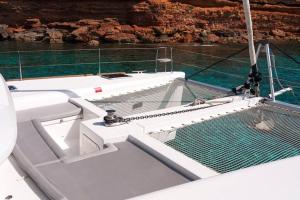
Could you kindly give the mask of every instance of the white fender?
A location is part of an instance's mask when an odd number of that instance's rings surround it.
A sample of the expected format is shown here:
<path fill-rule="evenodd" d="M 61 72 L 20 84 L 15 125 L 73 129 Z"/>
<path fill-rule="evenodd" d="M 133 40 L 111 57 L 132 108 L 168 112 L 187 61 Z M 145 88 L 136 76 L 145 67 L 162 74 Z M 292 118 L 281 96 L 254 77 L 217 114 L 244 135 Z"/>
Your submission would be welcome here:
<path fill-rule="evenodd" d="M 0 166 L 3 162 L 3 161 L 7 159 L 13 150 L 14 147 L 16 143 L 17 134 L 17 130 L 16 113 L 14 107 L 14 106 L 10 92 L 4 79 L 0 73 Z"/>

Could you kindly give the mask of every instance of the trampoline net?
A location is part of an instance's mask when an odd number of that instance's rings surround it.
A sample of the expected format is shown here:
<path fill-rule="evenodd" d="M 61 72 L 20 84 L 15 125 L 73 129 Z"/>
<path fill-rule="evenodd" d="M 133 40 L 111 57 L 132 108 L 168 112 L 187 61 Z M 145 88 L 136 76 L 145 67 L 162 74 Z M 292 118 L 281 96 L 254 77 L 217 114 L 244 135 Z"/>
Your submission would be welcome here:
<path fill-rule="evenodd" d="M 224 96 L 228 95 L 228 91 L 216 89 L 215 88 L 193 82 L 182 80 L 184 79 L 177 79 L 172 82 L 168 84 L 161 86 L 131 93 L 114 97 L 108 98 L 98 101 L 92 101 L 92 103 L 105 110 L 112 109 L 116 110 L 116 114 L 120 116 L 126 116 L 146 112 L 187 104 L 194 101 L 196 97 L 207 100 L 224 97 Z"/>
<path fill-rule="evenodd" d="M 295 112 L 288 111 L 269 105 L 261 105 L 261 106 L 247 110 L 224 116 L 218 118 L 177 129 L 175 139 L 166 142 L 167 145 L 183 153 L 189 157 L 214 170 L 220 173 L 224 173 L 277 160 L 300 155 L 300 114 Z"/>

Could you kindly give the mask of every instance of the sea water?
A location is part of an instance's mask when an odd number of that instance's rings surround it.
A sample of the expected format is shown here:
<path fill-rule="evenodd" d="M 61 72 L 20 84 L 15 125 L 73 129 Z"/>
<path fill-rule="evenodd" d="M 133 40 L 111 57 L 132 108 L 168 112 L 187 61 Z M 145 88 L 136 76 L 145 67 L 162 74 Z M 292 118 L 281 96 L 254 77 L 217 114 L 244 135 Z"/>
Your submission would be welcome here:
<path fill-rule="evenodd" d="M 29 78 L 68 75 L 89 74 L 116 72 L 130 72 L 138 70 L 144 70 L 148 72 L 154 72 L 157 65 L 157 71 L 170 71 L 172 67 L 170 63 L 166 64 L 160 63 L 156 65 L 155 58 L 171 57 L 171 53 L 170 49 L 156 49 L 165 45 L 135 45 L 129 44 L 101 45 L 100 49 L 88 47 L 81 44 L 70 44 L 52 45 L 41 43 L 30 43 L 0 42 L 0 73 L 7 79 L 20 79 L 20 71 L 23 78 Z M 244 45 L 218 45 L 204 46 L 197 44 L 176 44 L 178 45 L 167 45 L 172 48 L 173 65 L 173 71 L 184 71 L 188 76 L 233 53 L 246 46 Z M 232 88 L 244 83 L 247 78 L 250 68 L 248 52 L 247 50 L 242 53 L 218 64 L 211 68 L 191 77 L 192 80 L 200 81 L 206 83 L 227 88 Z M 293 61 L 274 49 L 278 79 L 276 77 L 275 71 L 273 71 L 275 90 L 290 86 L 293 88 L 293 92 L 288 92 L 276 98 L 285 102 L 300 105 L 300 65 Z M 265 55 L 263 52 L 258 60 L 258 65 L 263 77 L 261 84 L 261 95 L 266 96 L 270 93 L 269 84 L 268 73 Z M 287 43 L 278 45 L 297 60 L 300 61 L 300 43 Z"/>

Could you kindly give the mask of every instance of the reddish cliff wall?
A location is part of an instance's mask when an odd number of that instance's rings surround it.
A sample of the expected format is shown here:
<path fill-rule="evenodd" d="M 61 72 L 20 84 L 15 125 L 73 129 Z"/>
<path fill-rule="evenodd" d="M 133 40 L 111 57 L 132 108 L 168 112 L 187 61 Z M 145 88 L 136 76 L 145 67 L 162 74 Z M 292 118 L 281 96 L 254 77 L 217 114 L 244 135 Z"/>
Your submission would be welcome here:
<path fill-rule="evenodd" d="M 0 0 L 0 24 L 6 24 L 10 26 L 0 26 L 0 39 L 23 40 L 27 41 L 38 40 L 57 42 L 69 41 L 88 42 L 95 45 L 99 42 L 167 42 L 217 42 L 221 43 L 232 42 L 246 42 L 246 35 L 241 0 L 111 0 L 107 1 L 99 0 L 66 0 L 62 1 L 54 0 Z M 299 40 L 300 36 L 300 2 L 296 0 L 251 0 L 254 25 L 256 39 Z M 29 20 L 25 22 L 28 18 L 35 18 L 40 19 L 41 23 L 37 20 Z M 80 20 L 82 19 L 94 19 L 92 20 Z"/>
<path fill-rule="evenodd" d="M 130 15 L 132 11 L 132 7 L 142 0 L 110 0 L 106 1 L 100 0 L 0 0 L 0 23 L 4 23 L 12 25 L 16 24 L 20 24 L 24 23 L 24 20 L 30 18 L 39 18 L 44 23 L 59 21 L 75 21 L 88 18 L 93 19 L 101 19 L 109 17 L 113 18 L 117 18 L 125 22 Z"/>

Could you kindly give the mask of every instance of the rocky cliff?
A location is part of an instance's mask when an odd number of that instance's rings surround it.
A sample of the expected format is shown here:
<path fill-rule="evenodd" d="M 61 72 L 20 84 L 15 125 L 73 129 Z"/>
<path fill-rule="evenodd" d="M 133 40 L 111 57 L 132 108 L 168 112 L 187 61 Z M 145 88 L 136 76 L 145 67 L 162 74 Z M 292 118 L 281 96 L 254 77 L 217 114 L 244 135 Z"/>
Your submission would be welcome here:
<path fill-rule="evenodd" d="M 246 32 L 241 0 L 112 0 L 108 1 L 100 0 L 65 0 L 61 1 L 55 0 L 0 0 L 0 40 L 42 41 L 54 43 L 69 42 L 84 42 L 94 46 L 104 42 L 160 43 L 164 42 L 168 43 L 177 42 L 226 43 L 230 42 L 239 43 L 246 43 Z M 251 0 L 252 14 L 256 40 L 266 39 L 285 40 L 300 40 L 300 0 Z"/>

